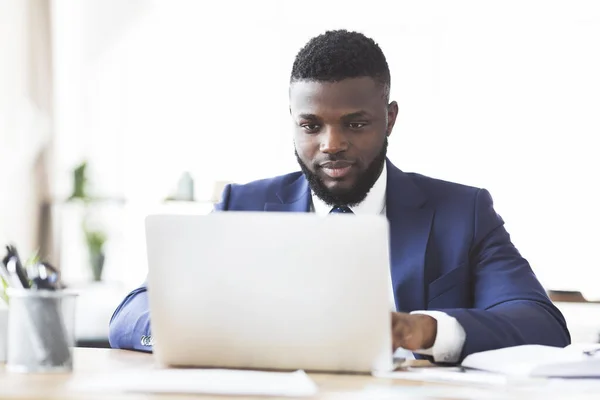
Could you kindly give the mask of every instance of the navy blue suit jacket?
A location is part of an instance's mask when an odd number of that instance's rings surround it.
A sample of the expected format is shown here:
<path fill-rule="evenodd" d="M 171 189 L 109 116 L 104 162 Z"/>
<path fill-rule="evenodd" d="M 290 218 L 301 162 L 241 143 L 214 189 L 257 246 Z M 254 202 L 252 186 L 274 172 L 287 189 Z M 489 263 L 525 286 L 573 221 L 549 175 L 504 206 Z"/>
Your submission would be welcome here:
<path fill-rule="evenodd" d="M 512 244 L 501 217 L 495 212 L 490 194 L 485 190 L 437 180 L 420 175 L 401 172 L 388 161 L 386 211 L 390 226 L 391 277 L 397 310 L 404 312 L 416 310 L 440 310 L 456 318 L 467 334 L 461 357 L 480 351 L 524 344 L 540 344 L 564 347 L 571 342 L 564 318 L 551 302 L 526 261 Z M 215 209 L 223 211 L 254 211 L 309 212 L 311 205 L 310 189 L 303 175 L 299 172 L 242 185 L 230 185 L 225 188 L 222 199 Z M 141 344 L 140 338 L 151 333 L 146 288 L 142 286 L 131 293 L 116 310 L 110 325 L 110 342 L 113 347 L 146 350 L 152 349 Z"/>

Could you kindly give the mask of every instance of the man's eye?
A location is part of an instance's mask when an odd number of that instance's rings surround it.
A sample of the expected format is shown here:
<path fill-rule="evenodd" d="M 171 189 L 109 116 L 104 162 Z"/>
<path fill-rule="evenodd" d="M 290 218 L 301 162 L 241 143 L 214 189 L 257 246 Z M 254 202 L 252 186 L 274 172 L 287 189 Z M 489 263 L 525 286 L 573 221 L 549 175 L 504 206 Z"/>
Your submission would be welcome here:
<path fill-rule="evenodd" d="M 351 129 L 360 129 L 367 125 L 366 123 L 362 122 L 352 122 L 348 124 Z"/>
<path fill-rule="evenodd" d="M 305 130 L 309 132 L 316 132 L 319 130 L 320 126 L 316 124 L 304 124 L 300 126 Z"/>

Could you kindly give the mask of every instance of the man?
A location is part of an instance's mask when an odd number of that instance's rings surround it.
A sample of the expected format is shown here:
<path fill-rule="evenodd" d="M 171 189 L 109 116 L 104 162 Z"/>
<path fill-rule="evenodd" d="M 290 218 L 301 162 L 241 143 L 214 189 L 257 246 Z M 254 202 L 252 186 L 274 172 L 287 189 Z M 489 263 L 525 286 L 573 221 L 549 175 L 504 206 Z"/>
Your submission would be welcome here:
<path fill-rule="evenodd" d="M 500 218 L 493 209 L 491 195 L 484 190 L 402 172 L 386 158 L 387 145 L 398 113 L 397 102 L 389 102 L 390 74 L 384 54 L 374 41 L 358 33 L 340 30 L 327 32 L 310 40 L 298 54 L 293 66 L 290 85 L 290 113 L 295 124 L 294 137 L 296 156 L 302 172 L 240 185 L 228 185 L 216 210 L 312 212 L 325 216 L 330 213 L 385 214 L 390 222 L 391 274 L 397 312 L 392 313 L 392 330 L 394 348 L 400 347 L 431 358 L 436 362 L 455 363 L 474 352 L 525 344 L 540 344 L 564 347 L 570 343 L 570 337 L 563 317 L 550 301 L 526 261 L 513 246 Z M 112 347 L 151 350 L 150 327 L 146 287 L 141 287 L 130 294 L 115 312 L 110 324 L 110 342 Z"/>

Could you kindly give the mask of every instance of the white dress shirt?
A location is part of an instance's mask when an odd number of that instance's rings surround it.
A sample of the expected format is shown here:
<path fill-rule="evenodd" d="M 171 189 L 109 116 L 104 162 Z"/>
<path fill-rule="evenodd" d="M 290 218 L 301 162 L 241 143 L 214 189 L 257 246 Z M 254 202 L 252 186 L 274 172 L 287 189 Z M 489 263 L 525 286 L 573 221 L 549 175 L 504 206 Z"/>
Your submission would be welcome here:
<path fill-rule="evenodd" d="M 416 350 L 415 353 L 432 356 L 435 362 L 446 362 L 450 363 L 458 361 L 463 348 L 466 337 L 464 329 L 456 319 L 443 312 L 437 311 L 432 311 L 421 310 L 411 312 L 411 314 L 424 314 L 433 317 L 437 322 L 437 335 L 432 348 Z M 382 172 L 364 200 L 356 206 L 349 208 L 357 215 L 364 214 L 386 214 L 386 197 L 387 175 L 387 167 L 385 164 Z M 319 215 L 328 216 L 333 206 L 328 205 L 319 198 L 313 193 L 311 193 L 312 199 L 312 210 Z M 393 309 L 395 310 L 395 304 L 392 298 Z M 397 351 L 396 356 L 401 355 Z"/>

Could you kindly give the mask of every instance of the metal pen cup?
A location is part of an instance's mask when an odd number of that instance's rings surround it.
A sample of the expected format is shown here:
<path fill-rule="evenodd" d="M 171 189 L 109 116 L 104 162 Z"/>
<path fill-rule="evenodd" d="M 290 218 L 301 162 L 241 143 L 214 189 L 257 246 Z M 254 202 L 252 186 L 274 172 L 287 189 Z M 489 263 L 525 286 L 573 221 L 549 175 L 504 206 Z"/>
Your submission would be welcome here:
<path fill-rule="evenodd" d="M 8 323 L 8 308 L 1 304 L 0 305 L 0 363 L 5 363 L 7 359 L 7 345 Z"/>
<path fill-rule="evenodd" d="M 70 291 L 60 290 L 55 291 L 18 289 L 11 288 L 7 290 L 9 301 L 7 371 L 32 373 L 47 372 L 72 372 L 73 364 L 72 350 L 75 344 L 75 312 L 76 294 Z"/>

